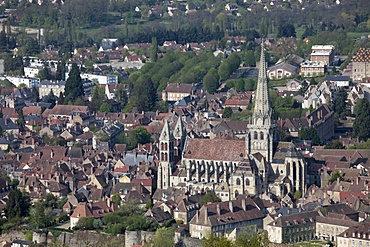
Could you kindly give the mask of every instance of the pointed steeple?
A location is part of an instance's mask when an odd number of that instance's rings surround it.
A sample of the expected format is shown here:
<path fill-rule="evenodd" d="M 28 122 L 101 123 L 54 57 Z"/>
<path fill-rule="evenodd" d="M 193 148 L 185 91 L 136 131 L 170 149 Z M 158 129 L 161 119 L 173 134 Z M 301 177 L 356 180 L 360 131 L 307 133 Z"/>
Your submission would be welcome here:
<path fill-rule="evenodd" d="M 181 116 L 179 116 L 175 126 L 174 132 L 173 134 L 175 139 L 181 139 L 185 136 L 183 135 L 186 134 L 183 122 Z"/>
<path fill-rule="evenodd" d="M 272 122 L 271 117 L 272 119 L 272 110 L 269 95 L 269 91 L 267 82 L 266 61 L 265 62 L 264 45 L 262 41 L 261 48 L 261 54 L 259 66 L 259 71 L 257 88 L 255 98 L 255 103 L 253 115 L 253 125 L 270 125 Z"/>
<path fill-rule="evenodd" d="M 165 121 L 162 131 L 160 135 L 160 138 L 159 139 L 163 141 L 169 141 L 170 139 L 170 127 L 168 121 Z"/>

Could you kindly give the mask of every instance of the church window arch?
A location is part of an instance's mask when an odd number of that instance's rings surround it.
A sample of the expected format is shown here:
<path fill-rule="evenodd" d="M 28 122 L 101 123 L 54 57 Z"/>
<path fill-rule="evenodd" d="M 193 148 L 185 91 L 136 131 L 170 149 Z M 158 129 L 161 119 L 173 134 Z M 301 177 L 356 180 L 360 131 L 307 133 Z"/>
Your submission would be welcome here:
<path fill-rule="evenodd" d="M 161 158 L 162 162 L 164 159 L 164 155 L 165 154 L 161 153 Z"/>
<path fill-rule="evenodd" d="M 162 141 L 161 146 L 161 150 L 165 149 L 164 148 L 164 143 Z"/>
<path fill-rule="evenodd" d="M 246 178 L 245 181 L 245 185 L 248 186 L 250 185 L 250 182 L 248 178 Z"/>
<path fill-rule="evenodd" d="M 236 185 L 240 185 L 241 182 L 239 178 L 237 178 L 236 181 Z"/>
<path fill-rule="evenodd" d="M 168 161 L 168 154 L 166 152 L 164 155 L 164 160 L 167 161 Z"/>
<path fill-rule="evenodd" d="M 260 140 L 264 140 L 264 134 L 261 130 L 260 135 Z"/>
<path fill-rule="evenodd" d="M 254 140 L 257 140 L 258 138 L 258 134 L 256 130 L 254 133 Z"/>
<path fill-rule="evenodd" d="M 168 148 L 168 144 L 166 142 L 164 145 L 165 150 L 169 149 Z"/>

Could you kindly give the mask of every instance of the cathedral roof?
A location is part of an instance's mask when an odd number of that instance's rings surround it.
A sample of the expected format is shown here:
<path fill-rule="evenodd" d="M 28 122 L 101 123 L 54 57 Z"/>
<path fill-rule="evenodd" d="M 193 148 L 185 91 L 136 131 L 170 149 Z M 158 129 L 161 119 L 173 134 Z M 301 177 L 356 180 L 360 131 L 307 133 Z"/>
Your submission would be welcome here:
<path fill-rule="evenodd" d="M 246 154 L 245 141 L 239 140 L 230 140 L 214 139 L 210 139 L 188 138 L 185 148 L 183 157 L 189 159 L 213 160 L 232 161 L 241 161 L 245 158 Z"/>
<path fill-rule="evenodd" d="M 276 150 L 273 157 L 272 163 L 278 164 L 282 164 L 285 162 L 285 158 L 289 157 L 290 158 L 300 158 L 301 156 L 301 154 L 296 149 L 294 144 L 290 142 L 279 142 L 277 145 Z"/>

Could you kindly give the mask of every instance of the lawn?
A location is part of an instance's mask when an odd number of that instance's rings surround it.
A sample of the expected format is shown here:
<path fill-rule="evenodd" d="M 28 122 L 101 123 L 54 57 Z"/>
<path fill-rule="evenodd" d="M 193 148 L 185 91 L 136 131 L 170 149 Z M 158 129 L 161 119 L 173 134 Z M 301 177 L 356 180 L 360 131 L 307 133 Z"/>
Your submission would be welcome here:
<path fill-rule="evenodd" d="M 367 37 L 370 33 L 370 32 L 347 32 L 347 36 L 354 39 L 361 38 L 363 36 Z"/>

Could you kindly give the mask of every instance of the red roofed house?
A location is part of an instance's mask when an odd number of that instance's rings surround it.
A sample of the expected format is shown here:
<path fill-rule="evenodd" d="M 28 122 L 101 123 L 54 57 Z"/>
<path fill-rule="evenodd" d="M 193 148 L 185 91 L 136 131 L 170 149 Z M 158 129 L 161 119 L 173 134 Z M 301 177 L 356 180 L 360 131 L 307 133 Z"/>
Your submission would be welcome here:
<path fill-rule="evenodd" d="M 80 218 L 85 217 L 93 217 L 96 219 L 102 219 L 106 213 L 114 212 L 118 209 L 117 205 L 108 198 L 109 199 L 107 199 L 103 201 L 92 203 L 80 202 L 75 209 L 70 217 L 70 226 L 72 230 L 76 225 L 77 223 Z"/>
<path fill-rule="evenodd" d="M 169 83 L 166 88 L 166 89 L 162 91 L 162 100 L 164 101 L 168 101 L 175 102 L 183 99 L 184 98 L 193 94 L 194 88 L 193 84 L 170 83 Z"/>

